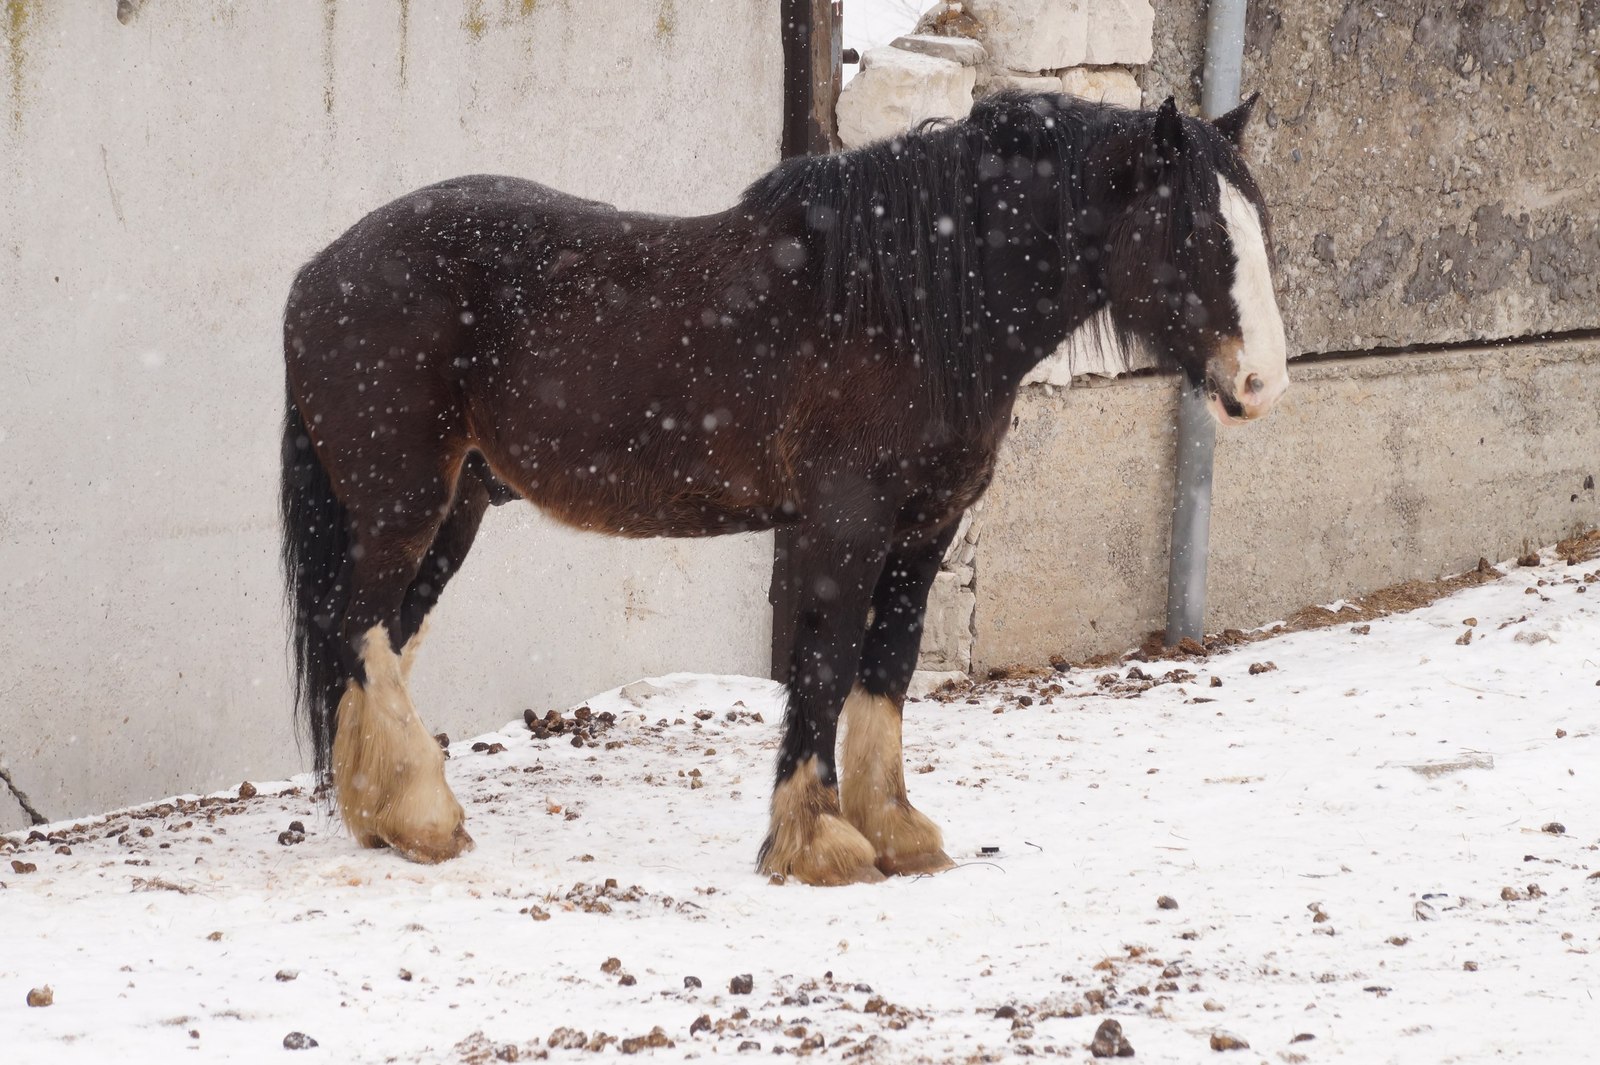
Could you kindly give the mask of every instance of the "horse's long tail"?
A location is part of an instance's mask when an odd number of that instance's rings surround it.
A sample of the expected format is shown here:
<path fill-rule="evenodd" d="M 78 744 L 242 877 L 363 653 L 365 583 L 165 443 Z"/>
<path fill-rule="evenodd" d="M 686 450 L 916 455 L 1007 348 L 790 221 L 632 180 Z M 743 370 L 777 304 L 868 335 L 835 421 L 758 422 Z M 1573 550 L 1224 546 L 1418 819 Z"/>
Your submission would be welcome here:
<path fill-rule="evenodd" d="M 350 546 L 346 511 L 334 495 L 328 475 L 317 455 L 292 392 L 287 396 L 283 428 L 280 512 L 282 531 L 281 555 L 290 625 L 296 711 L 311 739 L 318 773 L 324 776 L 330 768 L 337 707 L 346 680 L 340 660 L 339 629 L 349 592 L 347 569 Z"/>

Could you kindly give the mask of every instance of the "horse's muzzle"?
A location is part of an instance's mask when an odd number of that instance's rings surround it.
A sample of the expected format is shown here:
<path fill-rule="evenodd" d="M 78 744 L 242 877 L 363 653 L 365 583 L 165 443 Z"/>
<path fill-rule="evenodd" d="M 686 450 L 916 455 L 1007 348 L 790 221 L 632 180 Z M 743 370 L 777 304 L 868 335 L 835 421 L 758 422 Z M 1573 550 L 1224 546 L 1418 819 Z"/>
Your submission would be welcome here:
<path fill-rule="evenodd" d="M 1224 343 L 1220 351 L 1208 362 L 1205 383 L 1209 411 L 1220 424 L 1233 425 L 1256 419 L 1270 412 L 1288 388 L 1289 380 L 1286 368 L 1265 372 L 1241 365 L 1241 345 L 1237 340 Z"/>

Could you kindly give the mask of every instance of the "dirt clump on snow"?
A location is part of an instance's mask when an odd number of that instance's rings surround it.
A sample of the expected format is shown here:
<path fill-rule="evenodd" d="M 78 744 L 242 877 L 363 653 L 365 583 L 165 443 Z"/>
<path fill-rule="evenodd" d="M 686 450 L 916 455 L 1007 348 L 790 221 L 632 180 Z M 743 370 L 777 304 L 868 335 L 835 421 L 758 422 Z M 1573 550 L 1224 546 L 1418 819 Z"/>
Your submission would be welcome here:
<path fill-rule="evenodd" d="M 481 1031 L 476 1031 L 456 1044 L 453 1049 L 461 1065 L 486 1065 L 490 1062 L 513 1062 L 549 1059 L 548 1052 L 535 1043 L 520 1045 L 509 1043 L 500 1043 L 493 1041 Z"/>
<path fill-rule="evenodd" d="M 1119 1021 L 1108 1019 L 1101 1023 L 1088 1047 L 1093 1057 L 1100 1058 L 1134 1056 L 1134 1049 L 1125 1037 Z"/>
<path fill-rule="evenodd" d="M 1593 529 L 1559 541 L 1554 548 L 1555 555 L 1569 565 L 1575 565 L 1600 557 L 1600 529 Z"/>
<path fill-rule="evenodd" d="M 648 1035 L 622 1039 L 618 1047 L 625 1054 L 634 1054 L 646 1049 L 669 1048 L 675 1047 L 675 1043 L 669 1038 L 661 1027 L 655 1026 Z"/>
<path fill-rule="evenodd" d="M 560 710 L 550 710 L 541 718 L 531 708 L 524 711 L 524 722 L 535 739 L 547 739 L 559 736 L 569 736 L 573 746 L 594 745 L 599 736 L 608 731 L 615 725 L 616 715 L 608 710 L 597 714 L 586 704 L 573 710 L 570 716 L 564 716 Z"/>
<path fill-rule="evenodd" d="M 278 844 L 282 846 L 292 846 L 304 842 L 308 833 L 303 822 L 298 819 L 290 822 L 286 829 L 278 834 L 277 839 Z"/>

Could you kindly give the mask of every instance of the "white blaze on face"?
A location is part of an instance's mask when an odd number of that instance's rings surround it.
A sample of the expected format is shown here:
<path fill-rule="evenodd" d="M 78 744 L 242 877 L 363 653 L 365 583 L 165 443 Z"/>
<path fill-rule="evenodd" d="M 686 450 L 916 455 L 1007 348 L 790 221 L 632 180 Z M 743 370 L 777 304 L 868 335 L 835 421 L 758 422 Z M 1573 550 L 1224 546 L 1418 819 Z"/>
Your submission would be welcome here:
<path fill-rule="evenodd" d="M 1247 417 L 1256 417 L 1269 411 L 1288 387 L 1286 335 L 1275 295 L 1260 214 L 1253 203 L 1236 187 L 1219 173 L 1221 213 L 1236 256 L 1234 283 L 1231 290 L 1242 329 L 1236 367 L 1229 367 L 1233 395 L 1244 408 Z"/>

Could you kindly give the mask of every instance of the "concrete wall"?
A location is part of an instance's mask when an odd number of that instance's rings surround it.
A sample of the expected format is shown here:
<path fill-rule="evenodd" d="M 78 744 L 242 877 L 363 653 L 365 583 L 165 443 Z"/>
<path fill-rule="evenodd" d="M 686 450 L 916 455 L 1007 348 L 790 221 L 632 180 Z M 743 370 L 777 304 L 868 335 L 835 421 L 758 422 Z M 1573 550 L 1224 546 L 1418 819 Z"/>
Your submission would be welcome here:
<path fill-rule="evenodd" d="M 678 212 L 717 210 L 779 157 L 782 69 L 777 5 L 766 0 L 666 0 L 580 5 L 501 0 L 76 3 L 12 0 L 0 34 L 0 661 L 0 763 L 50 818 L 301 768 L 288 717 L 274 518 L 281 386 L 280 314 L 290 277 L 300 263 L 364 212 L 417 185 L 464 172 L 511 172 L 633 208 Z M 446 594 L 418 669 L 418 703 L 431 727 L 467 734 L 640 675 L 678 668 L 764 673 L 768 646 L 769 538 L 627 544 L 555 530 L 517 506 L 493 512 L 463 575 Z M 0 830 L 23 823 L 0 786 Z"/>
<path fill-rule="evenodd" d="M 1335 360 L 1294 367 L 1296 382 L 1271 418 L 1218 434 L 1206 631 L 1263 624 L 1300 607 L 1469 568 L 1483 555 L 1497 560 L 1600 524 L 1600 414 L 1600 340 L 1453 352 Z M 1171 379 L 1149 377 L 1063 391 L 1027 390 L 984 510 L 976 579 L 975 668 L 1043 662 L 1057 652 L 1073 659 L 1130 646 L 1164 625 L 1167 547 L 1170 525 L 1175 388 Z"/>

